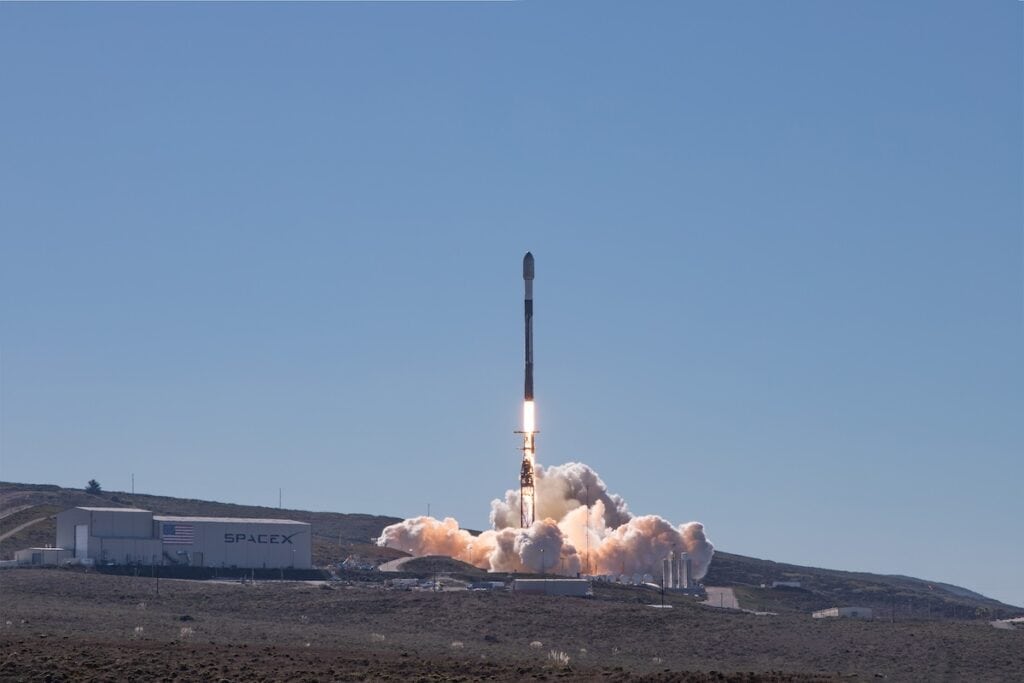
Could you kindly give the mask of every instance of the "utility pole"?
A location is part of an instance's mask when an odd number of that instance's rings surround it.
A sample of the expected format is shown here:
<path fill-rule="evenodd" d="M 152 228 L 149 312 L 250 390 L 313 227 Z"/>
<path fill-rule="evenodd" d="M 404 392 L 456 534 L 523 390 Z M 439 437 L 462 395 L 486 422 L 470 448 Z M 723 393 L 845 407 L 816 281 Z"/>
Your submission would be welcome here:
<path fill-rule="evenodd" d="M 283 508 L 282 507 L 282 488 L 279 487 L 279 509 Z"/>
<path fill-rule="evenodd" d="M 591 512 L 590 507 L 589 482 L 586 486 L 586 507 L 587 511 L 586 528 L 586 572 L 589 576 L 592 574 L 590 563 L 590 514 Z"/>
<path fill-rule="evenodd" d="M 546 585 L 547 579 L 545 572 L 544 549 L 542 548 L 540 549 L 541 555 L 541 573 Z"/>
<path fill-rule="evenodd" d="M 135 493 L 135 488 L 134 473 L 132 473 L 131 476 L 131 492 L 133 496 Z"/>

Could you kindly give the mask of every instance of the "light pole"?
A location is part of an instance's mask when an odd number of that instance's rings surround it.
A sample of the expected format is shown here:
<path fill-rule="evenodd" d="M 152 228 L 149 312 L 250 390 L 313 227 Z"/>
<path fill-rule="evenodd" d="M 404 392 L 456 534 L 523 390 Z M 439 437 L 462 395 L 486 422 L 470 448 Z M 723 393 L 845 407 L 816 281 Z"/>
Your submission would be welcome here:
<path fill-rule="evenodd" d="M 545 549 L 541 548 L 541 570 L 543 579 L 545 586 L 545 595 L 547 592 L 547 587 L 548 579 L 546 573 L 546 563 L 544 557 L 544 550 Z"/>
<path fill-rule="evenodd" d="M 590 561 L 590 516 L 591 512 L 590 507 L 589 482 L 586 486 L 586 530 L 585 528 L 586 534 L 585 536 L 586 540 L 586 572 L 589 576 L 591 574 Z"/>
<path fill-rule="evenodd" d="M 674 587 L 678 587 L 678 577 L 680 573 L 679 561 L 679 557 L 677 553 L 677 543 L 672 543 L 672 554 L 671 567 L 674 568 L 674 573 L 670 574 Z"/>

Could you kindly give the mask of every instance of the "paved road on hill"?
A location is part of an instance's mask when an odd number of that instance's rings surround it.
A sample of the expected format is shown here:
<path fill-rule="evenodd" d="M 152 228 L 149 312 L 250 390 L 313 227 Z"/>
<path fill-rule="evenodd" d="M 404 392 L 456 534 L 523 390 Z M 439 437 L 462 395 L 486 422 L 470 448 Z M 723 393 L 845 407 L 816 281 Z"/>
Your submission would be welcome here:
<path fill-rule="evenodd" d="M 41 517 L 25 523 L 15 528 L 0 535 L 0 542 L 16 534 L 24 529 L 49 519 L 49 517 Z"/>
<path fill-rule="evenodd" d="M 0 520 L 4 519 L 17 513 L 35 506 L 29 504 L 17 506 L 4 510 L 0 514 Z"/>
<path fill-rule="evenodd" d="M 998 629 L 1009 630 L 1016 630 L 1017 626 L 1021 626 L 1024 627 L 1024 618 L 1019 618 L 990 621 L 989 623 L 994 627 Z"/>
<path fill-rule="evenodd" d="M 740 606 L 732 588 L 720 587 L 706 587 L 707 599 L 703 604 L 719 608 L 739 610 Z"/>
<path fill-rule="evenodd" d="M 403 557 L 379 565 L 378 570 L 382 572 L 399 572 L 404 571 L 402 566 L 415 558 L 413 557 Z"/>

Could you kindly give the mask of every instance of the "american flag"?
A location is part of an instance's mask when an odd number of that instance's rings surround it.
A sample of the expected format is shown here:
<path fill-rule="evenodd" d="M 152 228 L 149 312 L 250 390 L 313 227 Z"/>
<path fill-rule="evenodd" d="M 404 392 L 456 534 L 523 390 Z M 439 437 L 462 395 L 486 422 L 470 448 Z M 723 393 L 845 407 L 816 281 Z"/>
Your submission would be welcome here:
<path fill-rule="evenodd" d="M 194 541 L 194 532 L 193 525 L 167 523 L 163 523 L 161 536 L 164 544 L 192 544 Z"/>

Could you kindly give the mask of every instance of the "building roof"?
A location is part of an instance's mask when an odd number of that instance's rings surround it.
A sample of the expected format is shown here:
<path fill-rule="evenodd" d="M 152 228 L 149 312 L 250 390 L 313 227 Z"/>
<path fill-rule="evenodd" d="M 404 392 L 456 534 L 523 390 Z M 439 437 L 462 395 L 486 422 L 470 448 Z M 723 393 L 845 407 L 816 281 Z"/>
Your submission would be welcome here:
<path fill-rule="evenodd" d="M 207 522 L 230 523 L 275 524 L 311 525 L 307 522 L 302 522 L 293 520 L 260 518 L 224 517 L 213 517 L 166 515 L 153 515 L 153 520 L 167 522 Z M 132 508 L 95 507 L 77 506 L 73 508 L 93 512 L 128 512 L 153 514 L 148 510 Z"/>
<path fill-rule="evenodd" d="M 304 525 L 309 526 L 309 523 L 292 520 L 278 519 L 247 518 L 233 517 L 208 517 L 186 516 L 176 516 L 154 515 L 153 520 L 163 522 L 179 522 L 183 523 L 192 522 L 235 523 L 266 524 L 281 524 Z"/>

